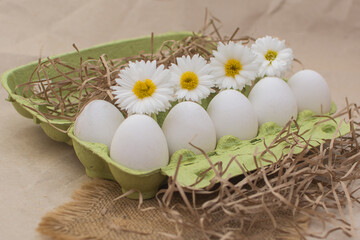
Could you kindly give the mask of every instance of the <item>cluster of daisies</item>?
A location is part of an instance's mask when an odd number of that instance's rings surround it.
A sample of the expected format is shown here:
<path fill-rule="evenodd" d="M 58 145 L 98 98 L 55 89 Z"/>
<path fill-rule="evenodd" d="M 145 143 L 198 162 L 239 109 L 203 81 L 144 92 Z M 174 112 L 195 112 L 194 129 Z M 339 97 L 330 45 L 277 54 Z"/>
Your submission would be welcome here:
<path fill-rule="evenodd" d="M 173 64 L 166 70 L 163 65 L 157 66 L 156 61 L 143 61 L 129 62 L 129 66 L 119 72 L 119 76 L 116 80 L 118 86 L 111 87 L 116 100 L 116 105 L 130 114 L 155 114 L 166 110 L 171 107 L 171 101 L 188 101 L 201 102 L 202 99 L 206 98 L 217 88 L 221 90 L 228 89 L 232 89 L 241 91 L 246 85 L 251 85 L 256 78 L 261 78 L 265 76 L 272 77 L 283 77 L 286 72 L 291 68 L 293 60 L 293 53 L 291 49 L 286 47 L 285 42 L 273 37 L 267 36 L 262 38 L 258 38 L 250 48 L 244 45 L 240 42 L 218 43 L 217 50 L 213 50 L 213 55 L 209 63 L 202 57 L 198 55 L 191 56 L 184 56 L 176 59 L 176 64 Z"/>
<path fill-rule="evenodd" d="M 292 50 L 286 47 L 284 41 L 267 36 L 256 40 L 250 48 L 239 42 L 219 43 L 209 62 L 199 55 L 179 57 L 167 70 L 163 65 L 157 66 L 155 61 L 130 62 L 128 66 L 119 72 L 119 77 L 116 81 L 118 85 L 113 87 L 116 103 L 120 108 L 128 112 L 129 116 L 125 119 L 115 106 L 106 101 L 89 103 L 75 121 L 74 135 L 85 141 L 105 143 L 109 146 L 111 159 L 130 169 L 146 171 L 160 168 L 168 164 L 169 156 L 182 149 L 188 149 L 197 154 L 201 154 L 200 149 L 208 153 L 214 151 L 218 142 L 222 137 L 230 135 L 241 140 L 250 140 L 257 136 L 259 126 L 271 122 L 283 128 L 292 118 L 296 119 L 299 111 L 309 110 L 317 114 L 329 113 L 331 105 L 330 91 L 324 78 L 313 70 L 303 70 L 296 73 L 286 82 L 282 78 L 290 70 L 293 60 Z M 166 110 L 172 106 L 172 101 L 179 101 L 168 113 L 161 126 L 150 116 Z M 221 90 L 211 100 L 206 110 L 198 103 L 217 89 Z M 247 86 L 252 86 L 248 98 L 240 92 Z M 260 80 L 253 86 L 255 80 Z M 102 129 L 94 132 L 93 129 Z"/>

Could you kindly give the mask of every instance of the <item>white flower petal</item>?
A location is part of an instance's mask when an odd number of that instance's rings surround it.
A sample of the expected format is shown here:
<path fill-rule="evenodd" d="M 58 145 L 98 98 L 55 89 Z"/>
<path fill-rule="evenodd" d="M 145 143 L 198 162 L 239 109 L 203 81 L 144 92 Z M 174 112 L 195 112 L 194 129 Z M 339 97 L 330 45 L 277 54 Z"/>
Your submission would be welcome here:
<path fill-rule="evenodd" d="M 169 68 L 171 72 L 171 82 L 175 84 L 175 95 L 177 99 L 182 100 L 186 100 L 201 101 L 201 99 L 206 98 L 209 94 L 203 94 L 203 90 L 201 91 L 198 90 L 199 88 L 204 89 L 208 89 L 208 92 L 212 91 L 210 90 L 214 85 L 214 77 L 211 72 L 212 68 L 207 64 L 205 59 L 197 54 L 192 57 L 188 56 L 184 56 L 176 59 L 178 65 L 173 65 Z M 197 75 L 198 79 L 198 83 L 196 87 L 191 90 L 181 88 L 181 77 L 184 73 L 190 71 Z"/>
<path fill-rule="evenodd" d="M 273 38 L 269 36 L 266 36 L 262 38 L 258 38 L 255 42 L 251 47 L 257 56 L 257 61 L 261 64 L 258 75 L 262 77 L 263 75 L 281 77 L 285 75 L 287 71 L 291 69 L 292 64 L 293 60 L 293 53 L 290 48 L 286 48 L 285 42 L 283 39 L 282 41 L 277 38 Z M 277 54 L 276 58 L 270 62 L 265 57 L 265 56 L 269 50 L 275 51 Z"/>
<path fill-rule="evenodd" d="M 129 66 L 121 70 L 119 74 L 119 78 L 116 79 L 118 86 L 111 87 L 114 98 L 118 101 L 114 102 L 122 109 L 127 110 L 129 114 L 148 114 L 157 113 L 161 111 L 164 111 L 170 107 L 170 102 L 172 99 L 173 90 L 171 82 L 169 81 L 170 77 L 169 70 L 164 70 L 163 64 L 156 68 L 156 61 L 137 61 L 135 62 L 129 62 Z M 146 97 L 142 99 L 138 98 L 133 91 L 133 88 L 136 82 L 145 80 L 146 79 L 150 79 L 155 84 L 156 88 L 154 93 L 150 97 Z"/>
<path fill-rule="evenodd" d="M 241 42 L 235 43 L 231 41 L 227 44 L 219 43 L 217 49 L 217 51 L 213 51 L 214 57 L 210 59 L 210 64 L 212 68 L 212 74 L 216 79 L 216 84 L 218 88 L 223 89 L 229 89 L 231 88 L 239 90 L 243 89 L 245 84 L 250 84 L 257 76 L 260 64 L 257 59 L 257 55 L 249 48 L 241 44 Z M 233 77 L 229 77 L 226 75 L 225 66 L 230 59 L 234 59 L 240 62 L 242 67 L 238 74 Z"/>

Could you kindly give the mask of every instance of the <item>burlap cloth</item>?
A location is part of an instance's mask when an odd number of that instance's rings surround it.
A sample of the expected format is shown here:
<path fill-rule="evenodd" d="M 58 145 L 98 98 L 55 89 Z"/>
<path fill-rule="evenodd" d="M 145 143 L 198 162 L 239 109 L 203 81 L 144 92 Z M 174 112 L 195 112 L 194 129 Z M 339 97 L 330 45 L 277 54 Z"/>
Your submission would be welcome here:
<path fill-rule="evenodd" d="M 38 231 L 55 239 L 68 240 L 78 240 L 101 239 L 111 240 L 120 239 L 170 239 L 172 235 L 176 235 L 177 231 L 173 223 L 168 221 L 162 211 L 158 208 L 159 204 L 155 198 L 150 200 L 145 200 L 139 210 L 139 201 L 123 198 L 113 201 L 122 194 L 120 186 L 115 182 L 103 180 L 95 180 L 83 185 L 81 189 L 75 192 L 72 196 L 73 200 L 46 214 L 39 225 Z M 225 239 L 249 239 L 254 240 L 259 239 L 287 239 L 291 240 L 300 239 L 300 237 L 295 229 L 289 225 L 287 219 L 291 217 L 291 214 L 279 213 L 275 215 L 281 228 L 274 230 L 270 220 L 264 216 L 264 220 L 259 224 L 254 225 L 246 234 L 230 237 Z M 205 239 L 199 230 L 192 229 L 183 229 L 183 235 L 180 239 Z M 175 197 L 175 201 L 180 201 L 180 197 Z M 153 209 L 147 210 L 151 207 L 156 207 Z"/>

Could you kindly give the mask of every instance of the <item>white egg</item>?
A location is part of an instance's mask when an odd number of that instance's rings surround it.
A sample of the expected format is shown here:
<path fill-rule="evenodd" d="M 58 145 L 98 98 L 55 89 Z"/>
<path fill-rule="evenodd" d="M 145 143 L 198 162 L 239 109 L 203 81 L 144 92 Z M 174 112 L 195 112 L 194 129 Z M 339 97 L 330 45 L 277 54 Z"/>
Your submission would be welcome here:
<path fill-rule="evenodd" d="M 249 95 L 249 100 L 252 104 L 258 117 L 259 123 L 260 125 L 267 122 L 274 122 L 280 126 L 284 126 L 293 116 L 296 120 L 297 114 L 297 107 L 295 95 L 285 81 L 279 78 L 275 77 L 267 77 L 262 79 L 254 86 Z"/>
<path fill-rule="evenodd" d="M 124 119 L 120 111 L 112 104 L 106 101 L 102 100 L 95 100 L 87 104 L 83 110 L 76 119 L 74 129 L 74 135 L 81 140 L 89 142 L 102 143 L 110 147 L 111 141 L 114 134 L 116 130 L 120 124 Z"/>
<path fill-rule="evenodd" d="M 222 91 L 213 98 L 209 104 L 207 111 L 214 124 L 218 141 L 222 136 L 228 135 L 232 135 L 242 140 L 247 140 L 256 137 L 258 130 L 258 121 L 257 116 L 253 107 L 249 100 L 241 93 L 235 90 L 226 90 Z"/>
<path fill-rule="evenodd" d="M 169 150 L 171 155 L 178 150 L 183 149 L 188 149 L 192 151 L 196 154 L 202 154 L 199 150 L 191 146 L 189 142 L 207 152 L 214 151 L 216 144 L 216 134 L 214 125 L 207 112 L 199 104 L 192 102 L 181 102 L 173 107 L 168 114 L 164 121 L 162 128 L 168 142 Z"/>
<path fill-rule="evenodd" d="M 317 114 L 328 113 L 331 107 L 331 99 L 330 90 L 327 84 L 325 79 L 318 73 L 312 70 L 303 70 L 296 73 L 289 79 L 288 84 L 294 93 L 296 98 L 299 112 L 305 110 L 310 110 Z"/>
<path fill-rule="evenodd" d="M 152 118 L 146 115 L 135 114 L 126 118 L 116 131 L 111 145 L 110 156 L 113 160 L 126 167 L 134 170 L 145 171 L 149 171 L 163 167 L 167 165 L 169 160 L 169 154 L 166 139 L 158 123 Z"/>

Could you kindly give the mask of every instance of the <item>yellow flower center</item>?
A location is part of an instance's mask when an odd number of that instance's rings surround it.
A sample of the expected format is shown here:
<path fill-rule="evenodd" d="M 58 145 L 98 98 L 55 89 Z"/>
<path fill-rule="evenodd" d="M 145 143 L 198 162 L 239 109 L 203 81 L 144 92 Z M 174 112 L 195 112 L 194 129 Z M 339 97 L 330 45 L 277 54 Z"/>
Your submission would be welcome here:
<path fill-rule="evenodd" d="M 235 78 L 235 75 L 240 74 L 238 73 L 242 70 L 242 66 L 240 62 L 241 61 L 239 61 L 235 59 L 229 59 L 225 65 L 225 72 L 226 76 Z"/>
<path fill-rule="evenodd" d="M 195 89 L 198 85 L 199 82 L 198 77 L 194 72 L 188 71 L 184 73 L 183 73 L 180 80 L 181 88 L 189 90 L 191 90 Z"/>
<path fill-rule="evenodd" d="M 141 99 L 152 96 L 156 89 L 156 87 L 152 80 L 148 79 L 147 79 L 143 81 L 140 80 L 136 82 L 132 90 L 136 96 L 140 99 Z"/>
<path fill-rule="evenodd" d="M 278 53 L 276 51 L 272 50 L 268 50 L 266 54 L 265 55 L 265 59 L 271 62 L 276 59 Z"/>

